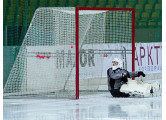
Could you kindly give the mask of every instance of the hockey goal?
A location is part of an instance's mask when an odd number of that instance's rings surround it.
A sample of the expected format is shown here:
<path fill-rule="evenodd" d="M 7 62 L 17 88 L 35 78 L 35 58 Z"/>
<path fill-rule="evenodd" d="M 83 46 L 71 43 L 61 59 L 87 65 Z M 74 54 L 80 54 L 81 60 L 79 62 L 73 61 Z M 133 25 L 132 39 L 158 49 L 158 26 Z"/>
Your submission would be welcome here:
<path fill-rule="evenodd" d="M 111 67 L 111 60 L 115 57 L 120 57 L 123 61 L 123 66 L 130 71 L 134 71 L 135 30 L 135 10 L 126 8 L 102 8 L 66 7 L 64 8 L 41 8 L 37 9 L 30 24 L 29 28 L 25 37 L 14 64 L 9 75 L 7 82 L 4 88 L 4 97 L 12 98 L 15 97 L 43 97 L 66 98 L 73 98 L 78 99 L 80 95 L 92 94 L 101 90 L 107 90 L 107 79 L 106 70 Z"/>

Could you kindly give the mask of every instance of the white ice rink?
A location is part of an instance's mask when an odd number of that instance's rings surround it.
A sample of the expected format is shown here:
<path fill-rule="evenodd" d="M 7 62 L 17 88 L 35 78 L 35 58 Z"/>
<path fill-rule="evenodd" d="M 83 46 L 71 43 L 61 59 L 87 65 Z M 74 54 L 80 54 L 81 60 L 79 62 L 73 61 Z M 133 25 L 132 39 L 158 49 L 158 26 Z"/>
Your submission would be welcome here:
<path fill-rule="evenodd" d="M 87 96 L 81 96 L 79 100 L 63 99 L 5 99 L 3 100 L 4 104 L 3 114 L 4 120 L 161 120 L 162 118 L 162 98 L 161 96 L 157 97 L 145 98 L 112 98 L 109 92 L 103 92 L 105 93 L 100 93 L 95 95 Z"/>

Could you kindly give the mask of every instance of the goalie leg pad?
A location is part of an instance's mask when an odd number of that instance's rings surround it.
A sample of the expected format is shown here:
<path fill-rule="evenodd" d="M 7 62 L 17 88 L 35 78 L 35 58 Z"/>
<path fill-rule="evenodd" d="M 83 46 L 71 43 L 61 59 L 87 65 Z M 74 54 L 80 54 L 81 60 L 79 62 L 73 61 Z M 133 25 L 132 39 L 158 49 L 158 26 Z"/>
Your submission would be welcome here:
<path fill-rule="evenodd" d="M 130 94 L 131 96 L 135 95 L 133 96 L 148 97 L 151 95 L 151 91 L 150 93 L 152 87 L 151 84 L 147 83 L 145 83 L 142 81 L 133 80 L 129 80 L 127 84 L 122 85 L 120 91 L 126 93 Z"/>
<path fill-rule="evenodd" d="M 158 81 L 157 81 L 153 83 L 146 83 L 142 81 L 138 80 L 129 80 L 127 84 L 122 85 L 120 91 L 126 93 L 130 94 L 132 97 L 133 95 L 136 96 L 148 97 L 153 96 L 159 96 L 161 95 L 160 90 L 160 85 Z"/>
<path fill-rule="evenodd" d="M 161 88 L 160 87 L 160 83 L 157 81 L 151 84 L 152 88 L 152 92 L 151 90 L 152 93 L 152 96 L 161 96 L 160 90 Z"/>

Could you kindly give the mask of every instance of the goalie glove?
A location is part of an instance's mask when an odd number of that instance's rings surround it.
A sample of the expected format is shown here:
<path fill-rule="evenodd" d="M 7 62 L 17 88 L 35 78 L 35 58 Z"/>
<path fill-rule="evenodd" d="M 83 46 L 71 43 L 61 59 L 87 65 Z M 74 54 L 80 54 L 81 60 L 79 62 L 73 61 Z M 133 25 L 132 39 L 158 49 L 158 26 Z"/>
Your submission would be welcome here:
<path fill-rule="evenodd" d="M 138 77 L 142 76 L 145 77 L 146 75 L 141 71 L 138 72 Z"/>

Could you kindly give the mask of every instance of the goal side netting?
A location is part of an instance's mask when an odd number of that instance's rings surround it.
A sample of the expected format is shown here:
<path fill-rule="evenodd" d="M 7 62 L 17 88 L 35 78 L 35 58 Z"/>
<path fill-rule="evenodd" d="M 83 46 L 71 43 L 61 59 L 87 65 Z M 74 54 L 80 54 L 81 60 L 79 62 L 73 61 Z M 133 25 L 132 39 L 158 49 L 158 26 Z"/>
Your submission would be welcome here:
<path fill-rule="evenodd" d="M 76 98 L 76 87 L 79 86 L 79 94 L 81 95 L 93 94 L 101 90 L 107 90 L 107 78 L 106 71 L 111 65 L 111 60 L 116 57 L 122 58 L 124 68 L 132 72 L 133 54 L 132 50 L 133 48 L 133 17 L 132 10 L 124 9 L 104 10 L 84 10 L 82 9 L 78 11 L 78 20 L 76 16 L 76 8 L 72 7 L 60 7 L 58 8 L 40 8 L 36 10 L 20 49 L 13 66 L 11 70 L 4 88 L 4 97 L 8 98 L 29 97 L 40 97 L 45 98 L 49 97 L 58 98 Z M 77 57 L 79 62 L 79 74 L 76 70 L 77 64 L 76 65 Z M 76 83 L 77 74 L 79 77 L 79 83 Z M 76 40 L 80 40 L 77 47 Z M 76 48 L 78 47 L 79 53 Z"/>

